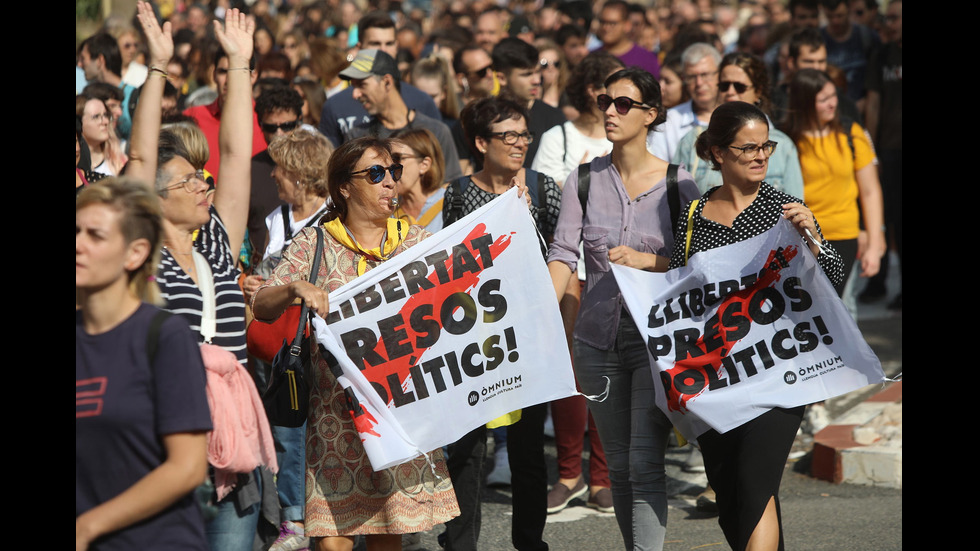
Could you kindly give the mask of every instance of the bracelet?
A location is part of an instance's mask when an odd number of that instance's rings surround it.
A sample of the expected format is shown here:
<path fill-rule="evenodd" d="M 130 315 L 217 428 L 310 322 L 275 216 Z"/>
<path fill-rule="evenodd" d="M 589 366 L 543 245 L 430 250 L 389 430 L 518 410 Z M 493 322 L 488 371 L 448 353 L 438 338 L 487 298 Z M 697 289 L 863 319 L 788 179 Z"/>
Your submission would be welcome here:
<path fill-rule="evenodd" d="M 166 79 L 169 75 L 167 71 L 153 66 L 150 66 L 148 70 L 149 73 L 157 73 L 161 74 Z"/>
<path fill-rule="evenodd" d="M 240 67 L 238 68 L 229 68 L 226 70 L 231 71 L 239 70 L 251 72 L 249 67 Z"/>

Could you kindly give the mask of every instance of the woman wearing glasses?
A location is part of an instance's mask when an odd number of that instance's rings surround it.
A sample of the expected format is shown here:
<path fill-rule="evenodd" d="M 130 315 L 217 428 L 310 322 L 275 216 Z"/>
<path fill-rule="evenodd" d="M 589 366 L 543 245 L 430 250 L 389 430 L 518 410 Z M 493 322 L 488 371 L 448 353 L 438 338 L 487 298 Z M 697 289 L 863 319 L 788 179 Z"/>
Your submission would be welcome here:
<path fill-rule="evenodd" d="M 613 143 L 611 155 L 597 158 L 573 172 L 565 184 L 560 217 L 547 262 L 559 299 L 578 262 L 580 241 L 585 246 L 586 284 L 574 332 L 573 355 L 576 377 L 583 394 L 601 394 L 609 383 L 609 395 L 603 402 L 589 402 L 607 458 L 613 505 L 626 549 L 662 549 L 666 529 L 667 503 L 664 455 L 671 423 L 653 402 L 654 382 L 645 344 L 624 306 L 610 264 L 614 263 L 652 271 L 665 271 L 673 244 L 672 217 L 668 197 L 668 163 L 650 154 L 646 148 L 647 131 L 666 120 L 658 81 L 646 71 L 632 67 L 615 72 L 605 80 L 606 93 L 597 97 L 608 141 Z M 678 170 L 676 186 L 679 206 L 698 196 L 697 187 L 688 172 Z M 588 191 L 579 192 L 579 186 L 588 181 Z"/>
<path fill-rule="evenodd" d="M 690 216 L 681 216 L 676 235 L 684 236 L 692 223 L 689 251 L 685 241 L 676 241 L 670 263 L 671 268 L 685 265 L 689 257 L 702 251 L 738 242 L 766 232 L 784 218 L 792 222 L 830 280 L 836 284 L 843 279 L 843 265 L 840 255 L 822 239 L 819 226 L 807 206 L 794 197 L 778 191 L 764 181 L 770 157 L 776 148 L 776 143 L 770 140 L 768 120 L 761 110 L 745 102 L 730 102 L 718 107 L 713 113 L 708 128 L 697 140 L 697 154 L 722 175 L 722 185 L 703 194 Z M 803 415 L 804 406 L 789 409 L 775 408 L 723 434 L 710 430 L 698 437 L 709 483 L 716 493 L 719 510 L 719 523 L 732 549 L 775 550 L 784 548 L 779 513 L 778 489 L 785 464 Z M 821 244 L 806 238 L 808 233 L 820 239 Z"/>
<path fill-rule="evenodd" d="M 771 110 L 769 77 L 764 61 L 759 57 L 745 53 L 730 53 L 723 58 L 719 70 L 718 105 L 728 102 L 741 101 L 755 105 L 768 115 Z M 770 139 L 780 145 L 768 160 L 767 183 L 777 190 L 803 200 L 804 186 L 796 147 L 788 136 L 776 129 L 770 121 Z M 702 193 L 722 183 L 720 172 L 713 170 L 711 163 L 697 156 L 696 141 L 704 127 L 699 127 L 685 135 L 678 143 L 676 153 L 672 160 L 686 167 L 694 176 L 699 189 Z"/>
<path fill-rule="evenodd" d="M 528 113 L 518 102 L 506 98 L 492 97 L 475 101 L 463 109 L 460 119 L 472 153 L 484 165 L 482 170 L 470 176 L 464 176 L 450 183 L 445 193 L 443 205 L 444 227 L 449 225 L 491 201 L 512 187 L 526 188 L 532 217 L 538 230 L 547 243 L 551 241 L 557 221 L 562 191 L 551 177 L 522 167 L 532 139 L 527 127 Z M 512 531 L 512 541 L 516 549 L 539 549 L 547 547 L 542 539 L 547 513 L 547 469 L 544 456 L 544 422 L 547 412 L 547 403 L 522 409 L 520 421 L 506 427 L 507 454 L 513 492 L 514 525 Z M 462 514 L 447 525 L 447 549 L 468 549 L 479 539 L 480 496 L 483 484 L 483 465 L 486 448 L 486 427 L 479 427 L 449 446 L 449 467 L 457 492 Z"/>
<path fill-rule="evenodd" d="M 342 387 L 338 384 L 325 360 L 315 352 L 314 386 L 310 398 L 310 412 L 307 435 L 305 535 L 319 538 L 318 550 L 351 550 L 356 535 L 365 534 L 368 550 L 401 549 L 401 534 L 427 531 L 459 514 L 440 448 L 407 463 L 365 477 L 373 471 L 347 408 Z M 332 206 L 326 217 L 321 261 L 315 285 L 308 282 L 318 236 L 314 228 L 304 228 L 286 250 L 271 279 L 253 295 L 253 311 L 257 319 L 274 320 L 297 298 L 305 300 L 311 310 L 326 318 L 329 293 L 431 235 L 421 227 L 392 217 L 397 184 L 404 167 L 393 162 L 390 140 L 368 137 L 345 142 L 331 155 L 326 174 Z M 429 459 L 435 464 L 436 477 L 428 465 Z"/>

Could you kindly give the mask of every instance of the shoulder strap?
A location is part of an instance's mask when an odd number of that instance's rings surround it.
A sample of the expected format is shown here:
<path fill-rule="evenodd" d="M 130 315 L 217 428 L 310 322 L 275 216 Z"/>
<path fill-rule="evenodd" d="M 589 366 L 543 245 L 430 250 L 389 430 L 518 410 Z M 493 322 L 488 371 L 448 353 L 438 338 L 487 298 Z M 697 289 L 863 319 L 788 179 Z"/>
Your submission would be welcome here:
<path fill-rule="evenodd" d="M 590 185 L 591 181 L 591 161 L 579 165 L 578 172 L 578 183 L 577 190 L 582 212 L 582 218 L 584 219 L 586 211 Z"/>
<path fill-rule="evenodd" d="M 675 164 L 669 164 L 666 175 L 666 190 L 670 216 L 672 234 L 676 231 L 677 221 L 680 210 L 680 201 L 678 181 L 678 175 L 679 165 Z"/>
<path fill-rule="evenodd" d="M 693 229 L 693 215 L 700 200 L 696 199 L 690 205 L 687 216 L 687 225 L 684 260 L 684 265 L 686 265 L 689 257 L 689 252 L 691 244 Z"/>
<path fill-rule="evenodd" d="M 284 236 L 284 242 L 287 243 L 292 240 L 292 232 L 291 223 L 289 215 L 289 208 L 287 204 L 282 204 L 280 210 L 283 222 Z"/>
<path fill-rule="evenodd" d="M 298 356 L 301 352 L 301 348 L 303 335 L 307 325 L 309 312 L 305 299 L 301 303 L 301 311 L 296 334 L 290 348 L 290 353 L 294 356 Z M 322 227 L 318 225 L 315 229 L 317 236 L 314 258 L 309 278 L 309 282 L 314 285 L 317 280 L 320 262 L 322 255 L 324 236 Z"/>
<path fill-rule="evenodd" d="M 454 194 L 450 206 L 449 216 L 446 222 L 446 226 L 450 225 L 458 220 L 462 217 L 463 203 L 463 195 L 470 182 L 470 176 L 462 176 L 451 183 L 450 186 L 454 187 Z"/>
<path fill-rule="evenodd" d="M 432 205 L 426 212 L 422 214 L 416 222 L 419 225 L 424 227 L 431 223 L 434 218 L 442 212 L 444 202 L 444 198 L 440 198 L 437 202 Z"/>
<path fill-rule="evenodd" d="M 544 187 L 546 176 L 542 173 L 537 172 L 529 168 L 525 172 L 525 183 L 531 198 L 532 206 L 539 207 L 539 190 Z"/>
<path fill-rule="evenodd" d="M 566 130 L 563 123 L 559 125 L 561 129 L 563 138 L 563 143 L 564 145 L 562 153 L 562 163 L 564 163 L 566 159 L 567 151 L 567 137 Z"/>

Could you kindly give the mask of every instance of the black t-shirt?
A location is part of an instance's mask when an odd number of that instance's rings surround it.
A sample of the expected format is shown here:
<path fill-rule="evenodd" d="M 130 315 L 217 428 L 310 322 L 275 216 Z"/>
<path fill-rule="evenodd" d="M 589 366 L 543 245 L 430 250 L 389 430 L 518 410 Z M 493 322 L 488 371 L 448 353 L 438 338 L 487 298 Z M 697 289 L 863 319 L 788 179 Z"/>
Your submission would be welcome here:
<path fill-rule="evenodd" d="M 161 464 L 166 458 L 162 437 L 169 434 L 211 430 L 212 426 L 206 394 L 206 377 L 198 345 L 185 320 L 179 316 L 169 315 L 160 327 L 156 356 L 151 364 L 147 354 L 147 338 L 150 326 L 159 309 L 144 303 L 131 317 L 106 333 L 91 336 L 84 331 L 81 313 L 76 311 L 76 517 L 123 492 Z M 203 518 L 193 494 L 188 494 L 157 515 L 97 540 L 91 549 L 207 549 Z"/>
<path fill-rule="evenodd" d="M 534 136 L 534 141 L 530 144 L 523 164 L 524 168 L 531 168 L 532 163 L 540 143 L 541 138 L 546 131 L 557 125 L 563 124 L 566 120 L 566 118 L 561 110 L 550 105 L 540 100 L 535 100 L 529 112 L 528 130 Z"/>

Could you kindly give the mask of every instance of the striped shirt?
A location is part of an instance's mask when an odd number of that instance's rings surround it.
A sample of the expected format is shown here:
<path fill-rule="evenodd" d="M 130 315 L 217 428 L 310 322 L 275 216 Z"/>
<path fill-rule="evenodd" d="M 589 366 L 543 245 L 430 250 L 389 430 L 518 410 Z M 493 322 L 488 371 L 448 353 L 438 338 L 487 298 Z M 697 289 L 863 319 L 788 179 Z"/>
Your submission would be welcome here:
<path fill-rule="evenodd" d="M 212 343 L 232 352 L 240 362 L 245 363 L 247 354 L 246 345 L 245 303 L 242 291 L 238 284 L 240 272 L 236 266 L 236 256 L 230 252 L 230 245 L 226 230 L 215 209 L 211 207 L 211 221 L 202 227 L 194 242 L 195 249 L 207 259 L 214 278 L 216 301 L 216 332 Z M 201 292 L 190 276 L 185 273 L 167 248 L 163 248 L 156 278 L 167 310 L 184 318 L 201 342 L 200 329 L 203 305 Z"/>

